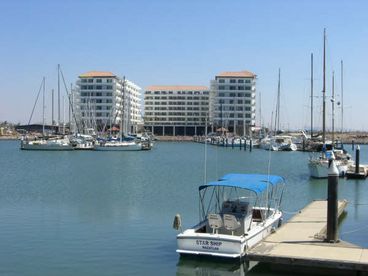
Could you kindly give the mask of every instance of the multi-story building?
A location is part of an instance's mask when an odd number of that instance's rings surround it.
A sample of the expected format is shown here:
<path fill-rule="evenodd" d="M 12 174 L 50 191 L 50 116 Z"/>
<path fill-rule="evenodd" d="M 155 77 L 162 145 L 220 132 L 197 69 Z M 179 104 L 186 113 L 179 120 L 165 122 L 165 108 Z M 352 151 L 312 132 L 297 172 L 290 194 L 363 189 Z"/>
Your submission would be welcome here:
<path fill-rule="evenodd" d="M 241 71 L 239 72 L 224 72 L 215 76 L 215 80 L 211 80 L 211 96 L 210 111 L 211 122 L 215 128 L 224 128 L 239 135 L 244 135 L 255 125 L 256 107 L 256 90 L 255 86 L 256 82 L 256 74 L 246 71 Z"/>
<path fill-rule="evenodd" d="M 122 119 L 123 132 L 127 134 L 136 132 L 138 127 L 143 124 L 142 119 L 141 88 L 132 82 L 124 78 L 120 78 L 110 72 L 104 72 L 92 71 L 80 75 L 77 84 L 73 97 L 73 104 L 79 127 L 88 128 L 92 128 L 98 131 L 102 131 L 110 128 L 114 125 L 119 125 Z"/>
<path fill-rule="evenodd" d="M 145 103 L 144 114 L 145 128 L 156 135 L 202 135 L 205 131 L 206 121 L 209 121 L 209 99 L 210 95 L 208 87 L 204 86 L 186 86 L 151 86 L 146 89 L 144 97 Z"/>

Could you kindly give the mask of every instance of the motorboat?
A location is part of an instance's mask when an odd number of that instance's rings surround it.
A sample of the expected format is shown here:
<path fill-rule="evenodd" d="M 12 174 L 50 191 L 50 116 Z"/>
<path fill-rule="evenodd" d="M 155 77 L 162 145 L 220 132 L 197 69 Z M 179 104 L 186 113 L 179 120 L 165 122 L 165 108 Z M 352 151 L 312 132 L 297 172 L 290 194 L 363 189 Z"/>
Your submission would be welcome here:
<path fill-rule="evenodd" d="M 260 147 L 260 148 L 273 151 L 295 151 L 297 150 L 297 146 L 292 140 L 292 136 L 284 135 L 275 135 L 277 136 L 267 137 L 261 140 Z"/>
<path fill-rule="evenodd" d="M 95 150 L 102 151 L 133 151 L 142 150 L 142 143 L 135 140 L 128 141 L 110 140 L 112 141 L 101 142 L 95 146 Z"/>
<path fill-rule="evenodd" d="M 244 256 L 249 249 L 253 247 L 274 231 L 281 225 L 282 217 L 282 213 L 280 209 L 281 200 L 285 182 L 282 177 L 274 175 L 252 174 L 227 174 L 218 180 L 204 185 L 199 186 L 200 216 L 198 224 L 182 232 L 177 235 L 177 243 L 178 247 L 177 252 L 184 255 L 199 255 L 230 258 L 240 258 Z M 181 226 L 181 221 L 177 225 Z"/>
<path fill-rule="evenodd" d="M 71 142 L 75 150 L 94 150 L 95 146 L 95 141 L 93 136 L 86 134 L 76 134 L 76 135 L 71 137 Z"/>

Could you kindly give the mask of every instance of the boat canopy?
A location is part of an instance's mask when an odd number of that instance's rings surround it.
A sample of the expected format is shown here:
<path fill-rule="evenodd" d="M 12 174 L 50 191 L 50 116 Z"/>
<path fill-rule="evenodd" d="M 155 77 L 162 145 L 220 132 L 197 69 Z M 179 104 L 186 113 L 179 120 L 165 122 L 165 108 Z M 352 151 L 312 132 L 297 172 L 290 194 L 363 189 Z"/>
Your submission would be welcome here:
<path fill-rule="evenodd" d="M 200 185 L 199 190 L 209 187 L 221 186 L 226 187 L 232 187 L 244 189 L 251 191 L 257 194 L 257 195 L 268 189 L 267 188 L 269 183 L 273 186 L 284 183 L 284 179 L 282 177 L 274 175 L 250 174 L 228 174 L 221 177 L 219 181 L 211 182 L 205 185 Z"/>

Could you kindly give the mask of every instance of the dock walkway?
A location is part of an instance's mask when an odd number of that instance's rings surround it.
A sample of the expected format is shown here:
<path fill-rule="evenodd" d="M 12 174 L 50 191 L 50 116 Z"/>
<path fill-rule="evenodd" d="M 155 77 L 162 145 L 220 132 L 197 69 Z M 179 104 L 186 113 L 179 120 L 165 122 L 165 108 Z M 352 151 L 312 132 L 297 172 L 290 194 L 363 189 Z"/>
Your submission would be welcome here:
<path fill-rule="evenodd" d="M 298 265 L 307 267 L 333 269 L 340 269 L 356 271 L 368 271 L 368 250 L 342 241 L 335 243 L 327 243 L 323 241 L 326 233 L 327 217 L 327 201 L 314 201 L 308 205 L 274 233 L 270 235 L 264 240 L 250 250 L 246 257 L 249 261 L 258 261 L 268 263 L 286 265 Z M 347 201 L 339 201 L 338 206 L 338 216 L 340 216 L 347 205 Z"/>

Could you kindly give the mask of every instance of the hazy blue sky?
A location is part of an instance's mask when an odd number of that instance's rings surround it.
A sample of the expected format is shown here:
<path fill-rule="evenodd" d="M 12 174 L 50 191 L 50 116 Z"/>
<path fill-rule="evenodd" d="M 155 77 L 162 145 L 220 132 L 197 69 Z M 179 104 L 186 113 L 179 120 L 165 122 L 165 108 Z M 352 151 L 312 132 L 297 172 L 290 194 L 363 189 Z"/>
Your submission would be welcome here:
<path fill-rule="evenodd" d="M 258 74 L 257 97 L 261 91 L 263 120 L 268 123 L 275 106 L 277 87 L 277 70 L 281 68 L 282 89 L 281 104 L 281 125 L 285 128 L 300 128 L 309 126 L 310 54 L 315 54 L 315 93 L 321 95 L 322 85 L 322 62 L 323 28 L 327 27 L 327 94 L 331 95 L 331 71 L 336 70 L 336 94 L 340 95 L 340 60 L 344 59 L 345 79 L 344 92 L 345 126 L 350 129 L 368 129 L 368 83 L 367 79 L 368 57 L 368 1 L 318 0 L 227 1 L 223 0 L 201 1 L 197 0 L 169 1 L 127 1 L 109 0 L 33 1 L 1 0 L 0 6 L 0 120 L 27 123 L 42 77 L 46 75 L 48 113 L 51 109 L 50 88 L 56 88 L 57 64 L 61 63 L 68 85 L 75 82 L 79 74 L 92 70 L 107 70 L 128 78 L 143 88 L 149 85 L 168 84 L 209 85 L 209 81 L 219 72 L 228 71 L 248 70 Z M 321 98 L 315 98 L 316 124 L 321 125 Z M 41 107 L 34 121 L 40 121 Z M 336 116 L 338 126 L 340 118 Z M 331 114 L 328 110 L 328 121 Z"/>

